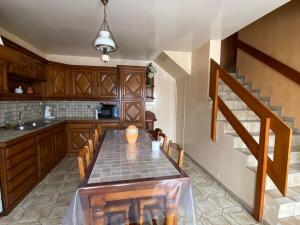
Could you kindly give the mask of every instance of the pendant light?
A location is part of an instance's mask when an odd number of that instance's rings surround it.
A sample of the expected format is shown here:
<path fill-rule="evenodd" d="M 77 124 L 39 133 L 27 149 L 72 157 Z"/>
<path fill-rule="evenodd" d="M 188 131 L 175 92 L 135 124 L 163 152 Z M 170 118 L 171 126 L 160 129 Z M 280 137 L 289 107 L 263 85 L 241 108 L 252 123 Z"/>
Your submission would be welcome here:
<path fill-rule="evenodd" d="M 94 48 L 101 53 L 101 57 L 103 62 L 107 63 L 110 59 L 109 53 L 116 51 L 118 48 L 118 47 L 114 39 L 112 32 L 111 32 L 106 19 L 106 6 L 108 2 L 108 0 L 101 0 L 104 6 L 104 19 L 101 26 L 97 36 L 94 42 Z"/>

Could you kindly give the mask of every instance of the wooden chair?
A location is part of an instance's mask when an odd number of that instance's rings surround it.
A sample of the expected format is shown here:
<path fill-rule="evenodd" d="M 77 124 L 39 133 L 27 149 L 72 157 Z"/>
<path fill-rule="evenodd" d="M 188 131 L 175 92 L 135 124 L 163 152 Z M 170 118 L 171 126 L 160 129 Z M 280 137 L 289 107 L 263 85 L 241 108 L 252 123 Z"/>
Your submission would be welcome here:
<path fill-rule="evenodd" d="M 162 148 L 165 152 L 167 151 L 167 147 L 168 139 L 165 133 L 160 132 L 158 135 L 158 140 L 161 141 L 159 140 L 163 139 Z"/>
<path fill-rule="evenodd" d="M 79 171 L 81 181 L 83 179 L 85 175 L 85 171 L 86 167 L 90 164 L 91 158 L 90 159 L 90 154 L 88 146 L 86 146 L 80 150 L 77 158 Z"/>
<path fill-rule="evenodd" d="M 88 145 L 91 159 L 93 158 L 94 150 L 94 141 L 93 141 L 89 139 L 88 141 Z"/>
<path fill-rule="evenodd" d="M 156 128 L 152 133 L 152 137 L 156 140 L 158 140 L 159 136 L 159 133 L 162 133 L 162 130 L 160 128 Z"/>
<path fill-rule="evenodd" d="M 171 141 L 170 140 L 168 147 L 167 154 L 171 157 L 169 158 L 173 159 L 172 156 L 172 152 L 173 150 L 177 150 L 178 152 L 178 158 L 176 162 L 179 167 L 182 168 L 183 166 L 184 155 L 184 151 L 179 144 L 175 143 L 174 143 Z"/>

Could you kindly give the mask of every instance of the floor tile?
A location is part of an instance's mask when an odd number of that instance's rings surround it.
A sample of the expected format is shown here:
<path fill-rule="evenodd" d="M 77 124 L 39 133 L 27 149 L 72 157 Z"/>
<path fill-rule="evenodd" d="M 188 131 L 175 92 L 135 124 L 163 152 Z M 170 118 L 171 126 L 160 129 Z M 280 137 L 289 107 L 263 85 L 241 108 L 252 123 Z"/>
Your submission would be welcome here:
<path fill-rule="evenodd" d="M 79 184 L 79 177 L 76 158 L 68 157 L 63 160 L 53 169 L 49 175 L 37 185 L 31 193 L 27 195 L 21 203 L 7 216 L 0 218 L 0 225 L 60 225 L 77 188 Z M 243 225 L 256 224 L 255 220 L 241 207 L 240 203 L 222 188 L 213 178 L 187 157 L 185 157 L 184 168 L 185 172 L 190 176 L 193 189 L 194 204 L 195 208 L 196 225 Z"/>

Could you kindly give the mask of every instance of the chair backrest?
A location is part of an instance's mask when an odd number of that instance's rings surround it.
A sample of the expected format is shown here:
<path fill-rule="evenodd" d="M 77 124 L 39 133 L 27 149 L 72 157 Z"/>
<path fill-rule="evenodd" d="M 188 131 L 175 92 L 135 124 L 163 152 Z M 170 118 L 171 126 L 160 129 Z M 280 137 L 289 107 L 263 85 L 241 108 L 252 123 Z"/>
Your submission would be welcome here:
<path fill-rule="evenodd" d="M 80 150 L 78 154 L 77 160 L 78 162 L 78 166 L 79 170 L 80 178 L 83 179 L 85 175 L 85 171 L 86 167 L 90 164 L 91 160 L 90 155 L 89 148 L 90 147 L 86 146 Z"/>
<path fill-rule="evenodd" d="M 160 132 L 158 135 L 158 140 L 164 139 L 163 140 L 162 147 L 164 151 L 167 151 L 167 147 L 168 139 L 165 133 Z"/>
<path fill-rule="evenodd" d="M 93 158 L 94 150 L 94 142 L 93 141 L 89 139 L 88 141 L 88 145 L 90 154 L 90 157 Z"/>
<path fill-rule="evenodd" d="M 177 150 L 178 154 L 177 165 L 181 168 L 183 167 L 184 153 L 184 151 L 180 145 L 176 143 L 174 143 L 171 141 L 170 140 L 168 147 L 167 153 L 173 161 L 172 155 L 172 151 L 175 150 Z"/>
<path fill-rule="evenodd" d="M 100 141 L 100 137 L 101 138 L 103 134 L 103 130 L 102 127 L 98 126 L 97 125 L 97 129 L 96 127 L 98 134 L 98 138 Z"/>
<path fill-rule="evenodd" d="M 157 128 L 153 131 L 152 135 L 155 140 L 158 140 L 159 138 L 159 133 L 162 133 L 162 130 L 159 128 Z"/>

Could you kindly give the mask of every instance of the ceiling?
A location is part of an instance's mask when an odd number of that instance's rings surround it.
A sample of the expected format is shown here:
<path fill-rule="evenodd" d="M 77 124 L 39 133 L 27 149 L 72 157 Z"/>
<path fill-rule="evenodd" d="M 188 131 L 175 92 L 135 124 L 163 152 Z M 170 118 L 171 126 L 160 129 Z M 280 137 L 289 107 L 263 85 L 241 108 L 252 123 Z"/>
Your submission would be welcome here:
<path fill-rule="evenodd" d="M 283 4 L 289 0 L 180 0 L 110 0 L 108 6 L 108 22 L 120 49 L 111 57 L 121 59 L 153 60 L 162 50 L 183 51 L 190 51 L 199 47 L 211 39 L 219 40 L 235 32 Z M 92 47 L 92 43 L 101 24 L 103 17 L 103 6 L 99 0 L 0 0 L 0 27 L 17 36 L 47 54 L 86 56 L 97 56 L 97 52 Z"/>

